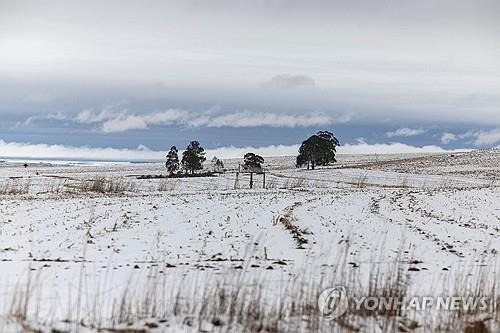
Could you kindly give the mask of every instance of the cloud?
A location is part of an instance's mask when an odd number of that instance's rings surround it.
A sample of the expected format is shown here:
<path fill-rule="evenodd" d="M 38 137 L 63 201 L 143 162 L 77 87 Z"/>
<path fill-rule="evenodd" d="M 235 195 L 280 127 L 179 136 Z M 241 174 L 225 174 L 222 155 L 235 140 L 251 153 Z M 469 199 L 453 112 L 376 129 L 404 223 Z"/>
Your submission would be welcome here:
<path fill-rule="evenodd" d="M 445 132 L 441 137 L 441 142 L 444 144 L 449 144 L 450 142 L 458 140 L 458 138 L 456 134 L 448 132 Z"/>
<path fill-rule="evenodd" d="M 500 128 L 497 128 L 489 130 L 472 130 L 462 133 L 458 134 L 446 132 L 442 134 L 441 141 L 442 143 L 447 144 L 453 141 L 461 140 L 466 139 L 473 139 L 468 143 L 472 143 L 477 146 L 490 146 L 496 144 L 500 142 Z"/>
<path fill-rule="evenodd" d="M 2 158 L 33 159 L 52 159 L 75 160 L 118 161 L 163 161 L 166 152 L 152 150 L 140 144 L 136 149 L 99 148 L 83 146 L 79 147 L 59 145 L 37 144 L 14 142 L 6 142 L 0 139 L 0 150 Z M 407 153 L 420 153 L 443 152 L 447 151 L 440 147 L 436 146 L 432 146 L 416 147 L 400 143 L 378 144 L 369 144 L 362 141 L 356 144 L 348 144 L 338 147 L 339 154 L 384 154 Z M 208 159 L 214 156 L 221 158 L 241 158 L 246 152 L 254 152 L 265 157 L 280 156 L 294 156 L 298 153 L 299 144 L 294 145 L 272 145 L 264 147 L 236 147 L 232 146 L 206 150 Z"/>
<path fill-rule="evenodd" d="M 123 113 L 119 114 L 117 117 L 109 119 L 102 123 L 102 127 L 101 128 L 104 133 L 113 133 L 122 132 L 139 129 L 146 129 L 150 126 L 155 125 L 162 125 L 181 124 L 187 120 L 190 113 L 180 110 L 171 109 L 165 111 L 152 113 L 143 115 L 139 115 Z"/>
<path fill-rule="evenodd" d="M 79 123 L 86 124 L 91 124 L 100 123 L 105 121 L 123 116 L 128 111 L 124 110 L 117 111 L 109 107 L 105 107 L 100 111 L 95 111 L 92 109 L 87 109 L 79 113 L 74 120 Z"/>
<path fill-rule="evenodd" d="M 488 131 L 485 131 L 481 130 L 474 134 L 475 138 L 475 144 L 478 145 L 492 145 L 497 143 L 500 142 L 500 128 L 496 128 Z"/>
<path fill-rule="evenodd" d="M 249 152 L 253 152 L 264 157 L 292 156 L 296 155 L 300 146 L 298 145 L 272 145 L 264 147 L 236 147 L 232 146 L 219 148 L 210 150 L 207 150 L 207 156 L 216 156 L 219 158 L 239 158 L 243 156 Z"/>
<path fill-rule="evenodd" d="M 18 128 L 24 126 L 28 126 L 38 121 L 43 120 L 48 120 L 63 121 L 72 120 L 66 114 L 59 112 L 57 113 L 51 113 L 43 115 L 39 115 L 31 116 L 24 121 L 16 123 L 13 128 Z"/>
<path fill-rule="evenodd" d="M 390 138 L 397 137 L 405 137 L 418 136 L 428 131 L 420 128 L 418 129 L 404 128 L 400 128 L 395 131 L 388 132 L 387 131 L 386 136 Z"/>
<path fill-rule="evenodd" d="M 460 140 L 477 138 L 480 132 L 481 131 L 474 130 L 470 130 L 465 132 L 457 134 L 456 133 L 446 132 L 441 136 L 441 141 L 443 144 L 447 144 L 451 142 Z M 466 142 L 470 144 L 475 143 L 476 145 L 478 144 L 473 141 L 468 140 L 470 141 Z"/>
<path fill-rule="evenodd" d="M 127 116 L 115 118 L 115 119 L 107 121 L 102 124 L 102 131 L 105 133 L 109 133 L 124 132 L 129 130 L 140 129 L 147 129 L 148 126 L 144 119 L 138 116 L 132 115 Z"/>
<path fill-rule="evenodd" d="M 28 91 L 48 91 L 60 96 L 61 109 L 85 106 L 86 101 L 104 99 L 110 96 L 149 103 L 152 96 L 191 108 L 216 102 L 242 110 L 250 104 L 255 111 L 271 104 L 276 110 L 347 109 L 356 112 L 367 122 L 387 118 L 408 123 L 415 120 L 485 124 L 499 124 L 500 78 L 498 31 L 500 24 L 495 14 L 500 5 L 494 1 L 397 1 L 383 1 L 386 5 L 375 5 L 370 1 L 239 1 L 237 6 L 230 1 L 199 1 L 184 1 L 182 6 L 173 1 L 155 1 L 138 9 L 135 1 L 123 0 L 118 11 L 106 1 L 94 1 L 78 10 L 69 2 L 37 1 L 28 7 L 21 5 L 4 6 L 0 11 L 2 54 L 0 74 L 4 81 L 1 105 L 14 98 L 4 90 L 16 90 L 24 98 Z M 268 91 L 262 88 L 262 82 L 285 91 Z M 295 88 L 321 86 L 312 93 Z M 108 19 L 95 24 L 95 12 Z M 46 96 L 38 95 L 33 100 L 47 100 Z M 450 58 L 450 54 L 460 54 L 460 59 Z M 169 12 L 169 21 L 161 14 Z M 149 85 L 161 81 L 163 86 Z"/>
<path fill-rule="evenodd" d="M 198 120 L 194 119 L 187 124 L 197 127 L 199 126 L 216 127 L 256 127 L 260 126 L 279 127 L 286 127 L 290 128 L 315 126 L 332 124 L 336 121 L 331 117 L 323 114 L 284 114 L 261 112 L 243 111 L 212 117 L 208 116 L 201 118 L 203 120 Z"/>
<path fill-rule="evenodd" d="M 143 130 L 155 126 L 173 125 L 189 127 L 207 127 L 211 128 L 230 127 L 236 128 L 265 126 L 279 128 L 289 128 L 323 126 L 339 123 L 345 123 L 351 121 L 351 116 L 347 114 L 334 116 L 321 113 L 306 113 L 294 114 L 290 113 L 258 112 L 248 110 L 224 113 L 216 109 L 211 109 L 201 112 L 197 112 L 175 109 L 145 113 L 132 113 L 125 109 L 117 109 L 106 107 L 99 111 L 87 109 L 74 116 L 61 113 L 30 117 L 22 124 L 29 125 L 36 121 L 51 119 L 65 121 L 69 120 L 81 124 L 98 126 L 98 130 L 104 133 L 116 133 L 134 130 Z"/>
<path fill-rule="evenodd" d="M 136 149 L 99 148 L 83 146 L 79 147 L 59 145 L 37 144 L 14 142 L 6 142 L 0 139 L 0 150 L 2 158 L 35 159 L 51 159 L 74 160 L 119 161 L 163 161 L 166 153 L 162 151 L 154 151 L 143 145 L 139 145 Z M 272 145 L 265 147 L 236 147 L 232 146 L 206 150 L 207 157 L 217 156 L 220 158 L 238 158 L 243 156 L 247 152 L 252 151 L 265 157 L 278 156 L 291 156 L 297 153 L 299 146 L 295 145 L 286 146 L 284 145 Z"/>
<path fill-rule="evenodd" d="M 181 110 L 171 109 L 170 110 L 144 114 L 131 114 L 124 112 L 117 114 L 113 117 L 108 117 L 101 125 L 102 132 L 107 133 L 114 133 L 137 129 L 146 129 L 151 126 L 168 125 L 177 125 L 191 127 L 209 127 L 213 128 L 228 127 L 240 128 L 241 127 L 257 127 L 261 126 L 294 128 L 327 125 L 336 122 L 332 117 L 322 114 L 285 114 L 261 112 L 245 111 L 236 112 L 218 115 L 210 111 L 198 113 Z M 337 121 L 342 122 L 346 122 L 351 118 L 341 117 Z"/>
<path fill-rule="evenodd" d="M 439 146 L 431 145 L 421 147 L 413 146 L 401 143 L 375 144 L 369 144 L 362 141 L 358 141 L 358 143 L 353 145 L 347 144 L 339 147 L 337 152 L 344 154 L 386 154 L 409 153 L 430 153 L 445 152 L 448 151 Z"/>
<path fill-rule="evenodd" d="M 154 160 L 162 160 L 164 153 L 152 151 L 141 146 L 136 149 L 97 148 L 83 146 L 78 147 L 59 145 L 36 144 L 13 142 L 6 142 L 0 139 L 0 151 L 3 158 L 19 158 L 42 159 L 86 160 L 121 160 L 125 161 Z"/>
<path fill-rule="evenodd" d="M 316 84 L 313 78 L 309 76 L 305 75 L 295 74 L 280 74 L 273 77 L 268 83 L 269 86 L 273 87 L 289 89 L 300 88 L 306 87 L 307 88 L 315 88 Z"/>

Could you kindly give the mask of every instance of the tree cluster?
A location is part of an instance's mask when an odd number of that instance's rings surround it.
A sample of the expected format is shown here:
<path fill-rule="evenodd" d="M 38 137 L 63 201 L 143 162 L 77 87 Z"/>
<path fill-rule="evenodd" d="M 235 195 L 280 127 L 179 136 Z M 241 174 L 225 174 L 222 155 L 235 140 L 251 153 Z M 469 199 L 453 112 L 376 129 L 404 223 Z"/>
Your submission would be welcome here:
<path fill-rule="evenodd" d="M 183 169 L 191 174 L 195 174 L 195 171 L 203 169 L 203 163 L 206 161 L 204 148 L 200 144 L 198 141 L 192 141 L 185 150 L 182 155 L 182 159 L 179 164 L 178 150 L 175 146 L 171 147 L 171 148 L 167 155 L 167 160 L 165 165 L 169 173 L 172 174 L 176 173 L 180 169 L 181 165 Z"/>
<path fill-rule="evenodd" d="M 296 159 L 296 167 L 307 167 L 307 169 L 315 169 L 316 166 L 326 166 L 336 162 L 336 147 L 340 145 L 339 141 L 331 132 L 325 131 L 320 131 L 303 141 L 299 149 L 299 153 Z M 203 164 L 206 160 L 205 151 L 198 141 L 191 141 L 182 154 L 182 158 L 180 162 L 177 147 L 172 146 L 166 157 L 166 161 L 165 165 L 167 170 L 171 175 L 176 173 L 182 168 L 187 173 L 193 174 L 197 171 L 203 169 Z M 243 163 L 243 167 L 247 170 L 253 172 L 262 172 L 263 157 L 251 152 L 244 154 Z M 223 161 L 215 157 L 211 161 L 213 173 L 225 172 Z"/>

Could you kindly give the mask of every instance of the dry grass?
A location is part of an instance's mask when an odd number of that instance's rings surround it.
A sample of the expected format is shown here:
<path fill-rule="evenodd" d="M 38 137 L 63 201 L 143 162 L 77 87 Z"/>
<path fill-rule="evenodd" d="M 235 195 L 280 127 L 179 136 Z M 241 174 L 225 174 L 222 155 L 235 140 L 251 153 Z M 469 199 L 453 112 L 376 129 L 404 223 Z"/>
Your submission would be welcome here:
<path fill-rule="evenodd" d="M 87 192 L 106 193 L 114 193 L 133 192 L 137 192 L 137 185 L 134 181 L 121 178 L 107 178 L 103 176 L 98 176 L 94 178 L 87 180 L 83 180 L 78 187 L 79 190 Z"/>
<path fill-rule="evenodd" d="M 363 188 L 367 187 L 368 183 L 368 179 L 367 175 L 361 175 L 355 178 L 349 183 L 359 188 Z"/>
<path fill-rule="evenodd" d="M 156 191 L 164 192 L 173 191 L 177 190 L 179 188 L 180 182 L 178 179 L 170 179 L 166 178 L 168 179 L 161 179 L 156 185 Z"/>
<path fill-rule="evenodd" d="M 385 297 L 403 299 L 412 296 L 412 276 L 406 263 L 399 257 L 389 264 L 372 263 L 367 276 L 347 263 L 349 249 L 346 247 L 345 253 L 333 259 L 334 263 L 327 271 L 308 265 L 292 274 L 281 275 L 280 282 L 265 279 L 263 274 L 251 273 L 250 264 L 255 263 L 255 255 L 245 259 L 241 269 L 224 268 L 222 275 L 209 272 L 202 272 L 189 278 L 169 279 L 161 264 L 144 271 L 133 273 L 124 287 L 111 298 L 102 290 L 87 289 L 97 285 L 83 280 L 75 297 L 82 309 L 77 313 L 72 301 L 68 301 L 68 313 L 65 318 L 52 322 L 45 317 L 42 321 L 38 308 L 43 302 L 39 299 L 41 284 L 35 279 L 28 279 L 26 286 L 15 292 L 8 316 L 23 328 L 44 326 L 46 331 L 64 324 L 71 325 L 73 331 L 83 328 L 91 331 L 146 332 L 152 328 L 162 329 L 167 324 L 184 331 L 251 332 L 357 332 L 361 331 L 396 332 L 419 332 L 417 328 L 425 328 L 425 332 L 464 332 L 468 333 L 495 332 L 488 328 L 500 320 L 499 309 L 489 309 L 481 314 L 476 311 L 452 311 L 432 312 L 416 315 L 414 311 L 403 308 L 389 310 L 379 309 L 371 311 L 357 309 L 350 304 L 346 314 L 333 321 L 324 320 L 317 305 L 318 296 L 324 289 L 340 285 L 347 287 L 349 297 Z M 499 298 L 499 281 L 485 268 L 479 267 L 471 274 L 458 274 L 456 279 L 446 282 L 453 295 L 460 297 L 476 297 L 487 296 Z"/>
<path fill-rule="evenodd" d="M 19 195 L 28 194 L 30 190 L 31 184 L 32 183 L 28 180 L 18 179 L 9 179 L 1 181 L 0 182 L 0 195 Z"/>
<path fill-rule="evenodd" d="M 292 178 L 287 178 L 284 183 L 284 188 L 287 189 L 292 189 L 303 188 L 307 186 L 307 180 L 303 177 L 290 177 Z"/>
<path fill-rule="evenodd" d="M 17 195 L 58 194 L 66 192 L 70 193 L 81 192 L 110 193 L 137 192 L 138 188 L 134 181 L 123 178 L 109 178 L 102 176 L 96 176 L 96 178 L 80 180 L 71 179 L 43 180 L 32 181 L 31 179 L 16 178 L 12 179 L 0 180 L 0 195 Z"/>
<path fill-rule="evenodd" d="M 274 179 L 270 179 L 266 181 L 266 189 L 276 189 L 278 187 L 277 184 L 276 180 Z"/>

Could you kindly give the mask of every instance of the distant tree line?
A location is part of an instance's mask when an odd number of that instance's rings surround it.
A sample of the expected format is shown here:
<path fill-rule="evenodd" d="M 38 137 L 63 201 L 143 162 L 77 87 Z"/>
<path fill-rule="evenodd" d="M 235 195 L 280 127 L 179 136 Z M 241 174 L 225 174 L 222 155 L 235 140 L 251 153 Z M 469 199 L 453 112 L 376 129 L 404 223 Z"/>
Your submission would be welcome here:
<path fill-rule="evenodd" d="M 316 166 L 326 166 L 336 162 L 336 149 L 340 144 L 338 139 L 331 132 L 325 131 L 319 131 L 302 142 L 296 160 L 296 168 L 304 167 L 314 170 Z M 191 141 L 182 154 L 182 158 L 179 162 L 178 148 L 172 146 L 166 157 L 166 161 L 165 166 L 170 175 L 176 174 L 183 169 L 184 174 L 193 175 L 198 171 L 203 169 L 203 165 L 206 160 L 205 151 L 198 141 Z M 252 172 L 261 172 L 263 169 L 264 159 L 262 156 L 249 152 L 244 155 L 243 160 L 243 168 Z M 214 157 L 211 162 L 211 172 L 216 173 L 221 173 L 225 171 L 223 160 Z"/>

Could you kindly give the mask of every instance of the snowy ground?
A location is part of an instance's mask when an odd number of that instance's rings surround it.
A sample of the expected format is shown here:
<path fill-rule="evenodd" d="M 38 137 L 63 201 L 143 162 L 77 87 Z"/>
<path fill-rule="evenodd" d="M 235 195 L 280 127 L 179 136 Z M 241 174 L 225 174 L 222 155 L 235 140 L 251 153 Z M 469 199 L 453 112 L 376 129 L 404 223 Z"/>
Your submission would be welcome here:
<path fill-rule="evenodd" d="M 0 310 L 3 314 L 2 329 L 6 331 L 22 330 L 12 315 L 12 301 L 21 290 L 33 290 L 28 303 L 36 307 L 24 322 L 47 327 L 66 319 L 85 318 L 91 311 L 112 306 L 112 302 L 138 276 L 147 276 L 154 270 L 172 290 L 195 281 L 223 278 L 235 273 L 256 277 L 272 291 L 294 279 L 313 279 L 338 270 L 340 255 L 347 264 L 342 270 L 347 274 L 354 272 L 362 285 L 374 270 L 398 262 L 403 268 L 414 293 L 420 295 L 445 293 L 456 287 L 461 276 L 485 275 L 488 282 L 497 285 L 500 244 L 500 189 L 498 185 L 500 170 L 500 151 L 487 151 L 445 155 L 339 156 L 339 163 L 332 168 L 313 170 L 293 169 L 293 158 L 272 158 L 267 165 L 266 189 L 261 175 L 255 176 L 255 189 L 248 189 L 248 175 L 235 175 L 237 161 L 228 161 L 229 172 L 218 177 L 208 178 L 139 180 L 136 176 L 164 174 L 162 165 L 144 164 L 89 166 L 36 164 L 25 168 L 17 164 L 0 164 L 0 227 Z M 118 193 L 97 193 L 81 189 L 86 182 L 101 177 L 121 184 L 125 190 Z M 168 317 L 157 328 L 153 325 L 140 328 L 150 330 L 186 330 L 194 325 Z M 489 327 L 497 327 L 494 318 L 488 321 Z M 204 330 L 219 330 L 213 324 Z"/>

